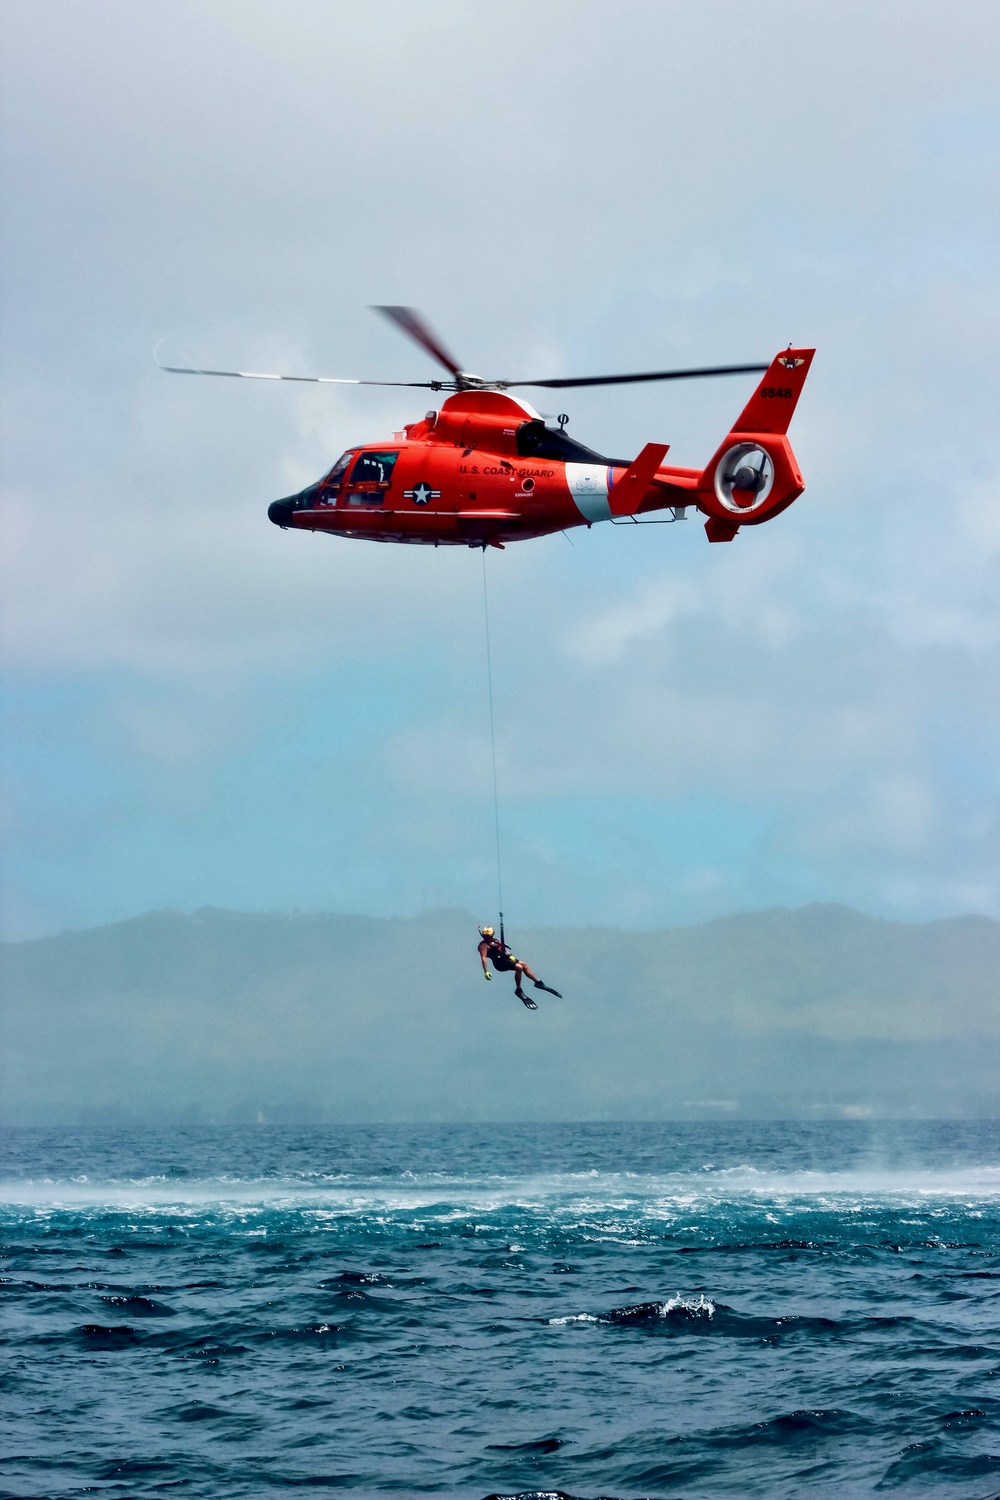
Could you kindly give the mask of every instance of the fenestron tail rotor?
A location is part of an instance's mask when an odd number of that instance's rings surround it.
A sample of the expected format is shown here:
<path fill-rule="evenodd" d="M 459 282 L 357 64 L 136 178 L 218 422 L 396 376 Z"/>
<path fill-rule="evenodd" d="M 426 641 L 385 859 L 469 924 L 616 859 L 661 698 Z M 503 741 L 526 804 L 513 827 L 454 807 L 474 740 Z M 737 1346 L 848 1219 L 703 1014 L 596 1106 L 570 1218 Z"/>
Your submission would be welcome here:
<path fill-rule="evenodd" d="M 736 444 L 724 454 L 716 469 L 716 496 L 730 512 L 746 514 L 760 507 L 768 497 L 775 475 L 774 461 L 764 447 L 752 441 L 744 441 Z"/>
<path fill-rule="evenodd" d="M 292 382 L 457 391 L 470 390 L 505 390 L 522 387 L 556 389 L 624 385 L 657 381 L 669 381 L 764 372 L 770 367 L 765 363 L 749 363 L 734 365 L 678 368 L 649 372 L 630 372 L 611 375 L 508 380 L 504 379 L 488 380 L 461 370 L 457 362 L 420 314 L 414 309 L 403 306 L 378 305 L 374 308 L 413 340 L 449 373 L 451 380 L 407 381 L 379 380 L 161 365 L 154 350 L 154 358 L 161 369 L 170 373 Z"/>

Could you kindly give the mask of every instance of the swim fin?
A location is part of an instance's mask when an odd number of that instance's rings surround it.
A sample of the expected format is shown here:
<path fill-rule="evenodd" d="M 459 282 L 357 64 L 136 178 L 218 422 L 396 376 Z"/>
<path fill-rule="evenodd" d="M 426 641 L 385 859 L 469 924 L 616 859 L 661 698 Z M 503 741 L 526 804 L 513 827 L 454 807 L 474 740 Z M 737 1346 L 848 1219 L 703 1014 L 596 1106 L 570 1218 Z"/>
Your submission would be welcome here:
<path fill-rule="evenodd" d="M 534 981 L 535 987 L 553 995 L 559 998 L 563 998 L 560 992 L 548 986 L 540 980 Z"/>
<path fill-rule="evenodd" d="M 528 1009 L 533 1010 L 537 1010 L 538 1006 L 532 998 L 527 996 L 523 991 L 517 990 L 515 992 L 517 996 Z"/>

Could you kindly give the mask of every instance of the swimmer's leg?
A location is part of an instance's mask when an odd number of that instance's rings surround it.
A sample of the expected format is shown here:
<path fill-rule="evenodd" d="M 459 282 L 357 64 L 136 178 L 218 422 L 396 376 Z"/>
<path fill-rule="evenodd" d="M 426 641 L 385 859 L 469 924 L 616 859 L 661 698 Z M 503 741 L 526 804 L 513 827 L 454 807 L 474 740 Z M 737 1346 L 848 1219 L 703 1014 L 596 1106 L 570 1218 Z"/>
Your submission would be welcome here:
<path fill-rule="evenodd" d="M 530 1009 L 537 1009 L 536 1003 L 524 993 L 522 986 L 522 975 L 527 972 L 530 976 L 530 971 L 524 963 L 518 960 L 514 965 L 515 979 L 515 993 L 525 1006 Z"/>
<path fill-rule="evenodd" d="M 521 971 L 532 981 L 536 988 L 552 994 L 558 998 L 562 998 L 560 992 L 548 986 L 536 976 L 527 964 L 522 961 L 518 961 L 516 968 Z M 517 983 L 520 984 L 520 978 Z"/>

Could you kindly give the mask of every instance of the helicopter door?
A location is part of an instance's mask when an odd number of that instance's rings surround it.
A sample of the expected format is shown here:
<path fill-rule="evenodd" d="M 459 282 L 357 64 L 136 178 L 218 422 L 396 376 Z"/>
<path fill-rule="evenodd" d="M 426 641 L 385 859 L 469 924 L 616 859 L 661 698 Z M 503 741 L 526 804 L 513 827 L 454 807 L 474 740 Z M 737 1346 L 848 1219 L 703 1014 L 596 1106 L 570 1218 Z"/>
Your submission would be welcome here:
<path fill-rule="evenodd" d="M 344 488 L 341 504 L 352 506 L 382 506 L 391 483 L 394 467 L 400 453 L 396 451 L 365 451 L 358 455 Z"/>
<path fill-rule="evenodd" d="M 437 523 L 433 519 L 455 510 L 456 502 L 455 478 L 459 461 L 459 451 L 450 446 L 412 443 L 402 452 L 394 477 L 391 503 L 395 511 L 404 514 L 417 530 Z"/>

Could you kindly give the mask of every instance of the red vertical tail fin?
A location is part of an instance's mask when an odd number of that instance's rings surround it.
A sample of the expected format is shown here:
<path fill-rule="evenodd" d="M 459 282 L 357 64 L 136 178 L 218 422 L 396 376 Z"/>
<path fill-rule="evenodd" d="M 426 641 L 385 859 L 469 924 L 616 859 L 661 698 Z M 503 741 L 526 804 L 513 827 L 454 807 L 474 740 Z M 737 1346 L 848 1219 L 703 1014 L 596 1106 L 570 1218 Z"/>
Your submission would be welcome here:
<path fill-rule="evenodd" d="M 788 348 L 775 357 L 757 389 L 731 429 L 732 433 L 775 434 L 786 434 L 816 350 Z"/>

